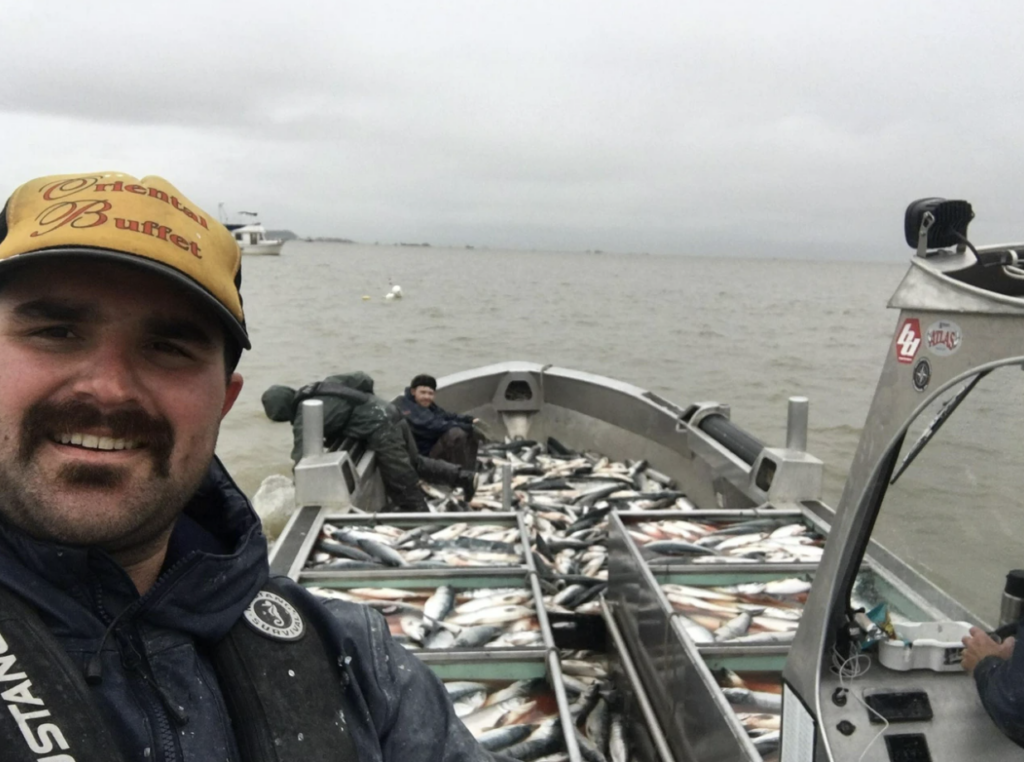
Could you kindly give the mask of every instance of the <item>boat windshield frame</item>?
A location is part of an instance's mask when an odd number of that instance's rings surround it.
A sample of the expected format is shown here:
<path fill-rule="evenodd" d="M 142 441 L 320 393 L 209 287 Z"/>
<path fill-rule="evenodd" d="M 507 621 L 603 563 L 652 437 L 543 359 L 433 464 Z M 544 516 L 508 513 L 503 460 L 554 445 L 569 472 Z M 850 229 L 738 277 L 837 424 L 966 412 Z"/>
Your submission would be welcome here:
<path fill-rule="evenodd" d="M 1017 366 L 1024 370 L 1024 355 L 1000 358 L 965 370 L 936 389 L 916 406 L 892 434 L 887 445 L 875 460 L 872 476 L 868 479 L 869 483 L 882 479 L 885 486 L 874 493 L 871 507 L 876 517 L 888 490 L 907 468 L 956 410 L 960 404 L 982 379 L 995 370 Z M 914 422 L 918 420 L 928 407 L 950 390 L 960 385 L 964 386 L 943 403 L 942 407 L 898 464 L 896 458 Z M 893 463 L 891 474 L 884 474 L 885 463 Z M 864 495 L 865 500 L 872 496 Z"/>
<path fill-rule="evenodd" d="M 977 372 L 956 394 L 943 402 L 941 408 L 896 468 L 894 473 L 889 481 L 889 486 L 894 485 L 899 478 L 909 467 L 924 448 L 952 415 L 960 404 L 970 393 L 981 380 L 994 370 L 990 369 Z M 907 422 L 912 423 L 919 413 Z"/>

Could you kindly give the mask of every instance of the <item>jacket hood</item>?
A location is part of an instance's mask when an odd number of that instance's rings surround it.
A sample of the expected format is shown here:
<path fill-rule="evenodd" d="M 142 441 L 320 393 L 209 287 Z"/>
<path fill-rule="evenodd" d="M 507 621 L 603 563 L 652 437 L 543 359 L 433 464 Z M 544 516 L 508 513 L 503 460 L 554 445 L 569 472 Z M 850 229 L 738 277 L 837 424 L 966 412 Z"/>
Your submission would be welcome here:
<path fill-rule="evenodd" d="M 370 394 L 374 394 L 374 380 L 370 375 L 362 371 L 354 371 L 330 376 L 325 380 L 332 380 L 354 389 Z"/>
<path fill-rule="evenodd" d="M 288 422 L 292 420 L 297 391 L 290 387 L 279 385 L 273 385 L 264 392 L 261 399 L 266 416 L 275 422 Z"/>
<path fill-rule="evenodd" d="M 101 638 L 107 623 L 98 615 L 117 616 L 132 606 L 134 616 L 156 625 L 184 631 L 204 640 L 219 640 L 227 633 L 269 576 L 266 539 L 255 510 L 216 458 L 202 483 L 174 527 L 162 573 L 153 587 L 140 597 L 128 573 L 104 551 L 96 548 L 63 545 L 33 538 L 5 523 L 0 523 L 0 582 L 33 604 L 58 629 Z"/>

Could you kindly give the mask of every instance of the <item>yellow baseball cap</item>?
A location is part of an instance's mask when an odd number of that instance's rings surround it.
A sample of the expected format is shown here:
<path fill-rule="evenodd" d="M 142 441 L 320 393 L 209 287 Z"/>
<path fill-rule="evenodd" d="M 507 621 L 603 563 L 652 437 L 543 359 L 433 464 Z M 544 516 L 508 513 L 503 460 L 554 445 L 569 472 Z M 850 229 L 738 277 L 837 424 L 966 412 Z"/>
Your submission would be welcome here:
<path fill-rule="evenodd" d="M 150 175 L 139 180 L 127 174 L 111 172 L 48 176 L 27 182 L 14 191 L 0 215 L 0 273 L 15 264 L 67 256 L 85 256 L 133 263 L 172 278 L 209 303 L 242 347 L 250 348 L 240 293 L 241 277 L 241 252 L 230 232 L 164 179 Z"/>

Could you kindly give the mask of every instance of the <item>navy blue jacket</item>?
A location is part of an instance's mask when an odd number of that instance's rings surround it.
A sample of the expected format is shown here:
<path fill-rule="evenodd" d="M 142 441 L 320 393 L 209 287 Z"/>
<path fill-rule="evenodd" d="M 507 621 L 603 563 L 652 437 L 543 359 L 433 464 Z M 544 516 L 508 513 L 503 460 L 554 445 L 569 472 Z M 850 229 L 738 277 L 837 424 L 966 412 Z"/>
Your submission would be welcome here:
<path fill-rule="evenodd" d="M 90 690 L 127 759 L 157 762 L 241 762 L 222 695 L 205 649 L 228 632 L 268 577 L 267 545 L 256 513 L 217 460 L 173 532 L 165 567 L 153 588 L 140 598 L 129 575 L 103 551 L 39 542 L 0 521 L 0 582 L 34 605 L 49 628 L 83 671 L 91 655 L 100 651 L 103 680 Z M 422 663 L 391 639 L 384 618 L 367 608 L 349 603 L 328 610 L 310 597 L 309 615 L 317 616 L 351 659 L 353 708 L 348 721 L 360 762 L 407 762 L 411 759 L 462 762 L 497 759 L 481 749 L 454 713 L 443 685 Z M 186 724 L 174 724 L 165 707 L 169 703 L 184 709 Z M 140 677 L 133 659 L 147 666 L 158 689 Z"/>
<path fill-rule="evenodd" d="M 411 388 L 407 387 L 403 395 L 395 399 L 393 403 L 410 425 L 420 454 L 426 457 L 441 436 L 451 428 L 460 427 L 468 430 L 472 429 L 473 421 L 472 416 L 447 412 L 435 404 L 425 407 L 418 404 L 413 396 Z"/>
<path fill-rule="evenodd" d="M 1024 644 L 1018 643 L 1014 648 L 1012 656 L 1008 661 L 995 656 L 985 657 L 977 664 L 973 674 L 982 704 L 999 729 L 1018 745 L 1024 746 Z"/>

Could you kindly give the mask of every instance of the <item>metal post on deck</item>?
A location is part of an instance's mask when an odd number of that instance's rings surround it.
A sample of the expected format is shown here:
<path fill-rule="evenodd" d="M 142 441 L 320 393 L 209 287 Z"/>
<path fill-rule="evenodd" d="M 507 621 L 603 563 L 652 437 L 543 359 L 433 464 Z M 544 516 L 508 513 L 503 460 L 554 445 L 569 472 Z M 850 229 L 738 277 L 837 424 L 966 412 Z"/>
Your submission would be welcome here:
<path fill-rule="evenodd" d="M 323 400 L 307 400 L 302 403 L 302 411 L 303 440 L 302 453 L 303 458 L 312 457 L 323 454 L 324 422 Z"/>
<path fill-rule="evenodd" d="M 809 414 L 809 401 L 807 397 L 795 396 L 788 399 L 788 415 L 786 441 L 786 449 L 802 452 L 806 452 Z"/>
<path fill-rule="evenodd" d="M 512 469 L 511 464 L 505 464 L 502 469 L 502 505 L 504 511 L 512 511 Z"/>

